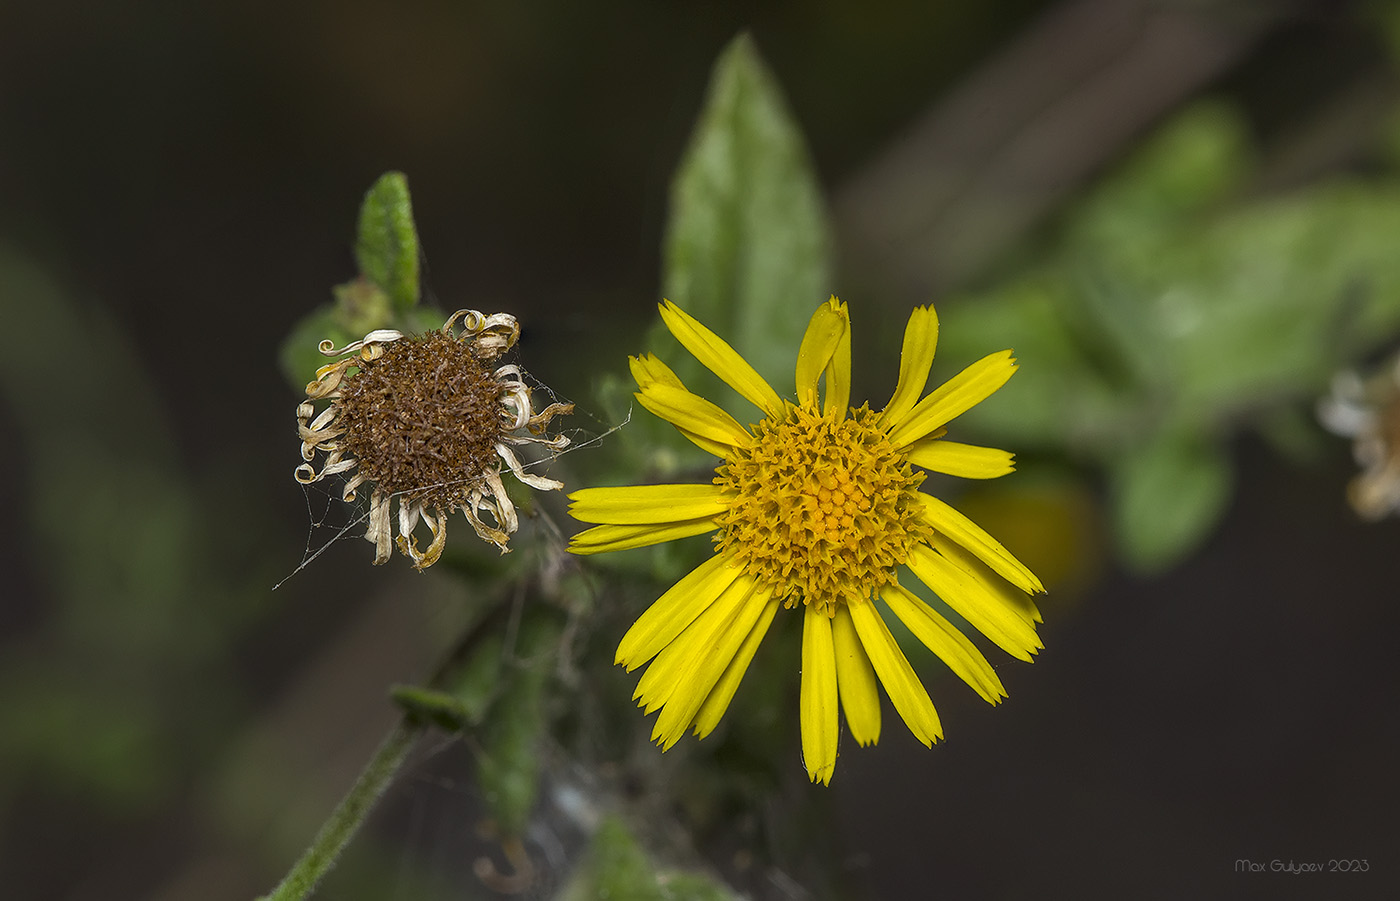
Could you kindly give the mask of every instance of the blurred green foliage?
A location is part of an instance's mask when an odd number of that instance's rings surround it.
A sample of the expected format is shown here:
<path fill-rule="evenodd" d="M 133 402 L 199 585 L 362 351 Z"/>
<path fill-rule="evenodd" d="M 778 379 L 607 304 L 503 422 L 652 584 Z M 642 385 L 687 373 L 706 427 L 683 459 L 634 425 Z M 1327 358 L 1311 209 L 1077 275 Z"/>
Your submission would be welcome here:
<path fill-rule="evenodd" d="M 560 901 L 591 901 L 595 899 L 627 899 L 631 901 L 730 901 L 738 897 L 717 880 L 698 872 L 659 868 L 639 844 L 636 838 L 617 816 L 608 816 L 596 829 L 586 859 L 557 896 Z"/>
<path fill-rule="evenodd" d="M 23 506 L 12 514 L 24 522 L 44 605 L 30 632 L 0 658 L 0 804 L 18 791 L 78 798 L 121 819 L 169 803 L 200 755 L 216 747 L 241 699 L 236 693 L 231 646 L 264 607 L 250 583 L 259 573 L 230 572 L 214 553 L 217 546 L 236 553 L 250 540 L 227 520 L 208 514 L 209 495 L 182 469 L 175 430 L 154 401 L 158 395 L 124 334 L 96 308 L 83 307 L 21 253 L 0 245 L 0 312 L 13 333 L 31 338 L 14 342 L 0 358 L 0 392 L 16 426 L 26 478 Z M 220 499 L 223 513 L 240 513 L 238 499 Z"/>
<path fill-rule="evenodd" d="M 944 305 L 941 355 L 970 359 L 992 345 L 1014 347 L 1024 369 L 992 402 L 973 409 L 959 423 L 1007 447 L 1103 467 L 1110 480 L 1113 530 L 1124 560 L 1140 570 L 1159 570 L 1180 560 L 1204 540 L 1229 503 L 1232 479 L 1226 441 L 1243 428 L 1257 427 L 1274 436 L 1281 418 L 1297 417 L 1325 387 L 1331 374 L 1400 329 L 1400 181 L 1329 181 L 1282 196 L 1254 197 L 1247 192 L 1254 167 L 1245 126 L 1234 109 L 1202 103 L 1174 119 L 1068 213 L 1042 260 L 1020 275 Z"/>
<path fill-rule="evenodd" d="M 545 733 L 548 725 L 546 692 L 557 686 L 550 681 L 556 667 L 561 625 L 550 610 L 534 610 L 525 615 L 512 658 L 502 667 L 498 700 L 489 710 L 481 732 L 482 747 L 478 762 L 478 778 L 483 797 L 500 831 L 507 836 L 522 836 L 539 791 Z"/>

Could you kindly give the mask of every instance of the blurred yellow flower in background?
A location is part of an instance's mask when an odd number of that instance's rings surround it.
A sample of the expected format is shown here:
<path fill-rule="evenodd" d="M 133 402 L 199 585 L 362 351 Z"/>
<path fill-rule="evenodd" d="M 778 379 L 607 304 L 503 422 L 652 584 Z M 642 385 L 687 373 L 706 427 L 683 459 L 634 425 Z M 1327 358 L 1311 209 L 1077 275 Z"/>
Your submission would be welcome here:
<path fill-rule="evenodd" d="M 630 671 L 649 662 L 634 696 L 647 713 L 661 710 L 651 737 L 667 750 L 690 728 L 702 739 L 717 726 L 779 608 L 804 607 L 800 700 L 802 750 L 809 777 L 829 784 L 837 757 L 840 709 L 858 744 L 876 743 L 882 726 L 877 681 L 914 735 L 928 747 L 943 734 L 931 700 L 874 604 L 879 597 L 912 633 L 993 705 L 1005 696 L 1003 685 L 985 657 L 957 627 L 898 583 L 898 567 L 906 566 L 953 610 L 1009 654 L 1028 662 L 1041 646 L 1034 628 L 1041 618 L 1029 595 L 1045 591 L 1040 580 L 987 533 L 949 505 L 919 490 L 926 469 L 966 478 L 995 478 L 1014 470 L 1009 452 L 943 440 L 947 423 L 999 389 L 1017 369 L 1010 351 L 990 354 L 920 400 L 936 347 L 939 323 L 932 308 L 915 308 L 906 326 L 897 387 L 883 412 L 851 407 L 850 322 L 846 306 L 833 297 L 812 316 L 798 353 L 795 403 L 784 399 L 728 344 L 668 300 L 660 306 L 665 325 L 690 353 L 762 412 L 764 418 L 746 428 L 721 408 L 688 390 L 667 366 L 650 353 L 630 360 L 642 406 L 671 423 L 693 443 L 723 459 L 711 484 L 586 488 L 570 495 L 572 516 L 595 526 L 573 537 L 572 552 L 590 554 L 640 547 L 717 530 L 715 555 L 687 575 L 644 612 L 619 643 L 616 660 Z"/>

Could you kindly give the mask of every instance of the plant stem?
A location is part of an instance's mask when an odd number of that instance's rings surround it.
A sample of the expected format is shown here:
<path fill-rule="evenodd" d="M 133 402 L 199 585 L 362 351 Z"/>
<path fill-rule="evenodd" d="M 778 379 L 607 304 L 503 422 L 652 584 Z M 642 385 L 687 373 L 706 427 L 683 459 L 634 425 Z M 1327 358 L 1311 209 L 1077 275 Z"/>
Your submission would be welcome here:
<path fill-rule="evenodd" d="M 321 828 L 314 840 L 284 879 L 272 892 L 256 901 L 305 901 L 319 882 L 334 866 L 340 853 L 354 836 L 376 803 L 388 788 L 420 737 L 428 728 L 432 718 L 423 716 L 421 709 L 410 708 L 400 722 L 385 738 L 354 784 Z M 481 640 L 498 626 L 503 618 L 512 616 L 513 604 L 498 604 L 487 616 L 467 629 L 452 652 L 439 665 L 433 676 L 426 684 L 429 692 L 439 688 L 442 681 Z"/>
<path fill-rule="evenodd" d="M 260 901 L 301 901 L 309 896 L 321 879 L 333 868 L 340 853 L 353 837 L 387 788 L 424 731 L 424 727 L 406 716 L 387 736 L 348 792 L 322 827 L 312 843 L 278 886 Z"/>

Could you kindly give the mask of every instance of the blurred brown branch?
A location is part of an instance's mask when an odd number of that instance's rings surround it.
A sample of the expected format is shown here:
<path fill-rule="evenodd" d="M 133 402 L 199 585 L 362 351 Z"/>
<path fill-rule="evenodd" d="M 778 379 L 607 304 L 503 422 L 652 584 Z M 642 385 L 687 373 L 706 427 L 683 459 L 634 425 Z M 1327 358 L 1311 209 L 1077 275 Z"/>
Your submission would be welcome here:
<path fill-rule="evenodd" d="M 907 134 L 837 192 L 834 206 L 843 248 L 860 272 L 884 272 L 891 304 L 918 303 L 965 281 L 1146 129 L 1233 64 L 1289 9 L 1286 3 L 1240 10 L 1228 5 L 1147 2 L 1143 0 L 1076 0 L 1059 6 L 916 121 Z"/>

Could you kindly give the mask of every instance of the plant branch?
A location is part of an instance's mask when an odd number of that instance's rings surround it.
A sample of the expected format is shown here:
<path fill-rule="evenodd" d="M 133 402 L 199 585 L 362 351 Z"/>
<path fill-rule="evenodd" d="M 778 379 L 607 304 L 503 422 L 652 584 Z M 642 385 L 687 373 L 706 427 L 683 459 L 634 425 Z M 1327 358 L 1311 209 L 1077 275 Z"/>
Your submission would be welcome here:
<path fill-rule="evenodd" d="M 260 901 L 298 901 L 308 898 L 319 882 L 334 866 L 341 852 L 353 837 L 385 791 L 423 733 L 425 727 L 406 716 L 387 736 L 348 792 L 322 827 L 312 843 L 278 886 Z"/>

